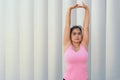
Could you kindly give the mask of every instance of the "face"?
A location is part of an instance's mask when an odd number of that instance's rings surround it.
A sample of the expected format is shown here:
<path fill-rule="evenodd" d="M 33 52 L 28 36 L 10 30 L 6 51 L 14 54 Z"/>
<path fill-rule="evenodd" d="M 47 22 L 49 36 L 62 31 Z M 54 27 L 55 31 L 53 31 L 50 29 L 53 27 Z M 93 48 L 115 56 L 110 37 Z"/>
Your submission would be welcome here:
<path fill-rule="evenodd" d="M 72 42 L 77 43 L 79 43 L 82 39 L 82 34 L 78 28 L 75 29 L 74 28 L 71 34 L 71 38 Z"/>

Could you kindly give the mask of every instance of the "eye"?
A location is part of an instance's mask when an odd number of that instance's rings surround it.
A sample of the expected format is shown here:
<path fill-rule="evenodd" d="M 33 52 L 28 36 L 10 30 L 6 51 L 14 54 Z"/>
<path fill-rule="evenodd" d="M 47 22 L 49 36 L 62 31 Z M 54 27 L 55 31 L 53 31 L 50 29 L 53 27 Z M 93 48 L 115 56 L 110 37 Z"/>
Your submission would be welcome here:
<path fill-rule="evenodd" d="M 76 33 L 73 33 L 73 35 L 76 35 Z"/>

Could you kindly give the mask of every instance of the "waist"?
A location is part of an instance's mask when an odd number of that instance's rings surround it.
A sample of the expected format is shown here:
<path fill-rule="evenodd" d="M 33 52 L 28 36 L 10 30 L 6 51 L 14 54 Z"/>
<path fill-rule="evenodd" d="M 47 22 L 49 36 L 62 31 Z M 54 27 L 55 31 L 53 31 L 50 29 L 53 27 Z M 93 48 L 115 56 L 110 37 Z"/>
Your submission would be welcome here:
<path fill-rule="evenodd" d="M 76 71 L 70 71 L 72 72 L 67 71 L 65 72 L 63 78 L 64 76 L 65 80 L 87 80 L 88 78 L 88 71 L 86 70 L 78 71 L 80 70 Z"/>

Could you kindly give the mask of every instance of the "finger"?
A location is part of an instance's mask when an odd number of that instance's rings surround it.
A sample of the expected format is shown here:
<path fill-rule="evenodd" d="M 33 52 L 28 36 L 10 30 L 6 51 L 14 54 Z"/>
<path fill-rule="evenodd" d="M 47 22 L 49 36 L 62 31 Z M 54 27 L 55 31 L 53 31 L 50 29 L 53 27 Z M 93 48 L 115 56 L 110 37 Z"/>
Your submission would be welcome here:
<path fill-rule="evenodd" d="M 75 7 L 76 8 L 80 5 L 76 4 Z"/>
<path fill-rule="evenodd" d="M 70 6 L 73 8 L 77 7 L 76 6 L 76 4 Z"/>
<path fill-rule="evenodd" d="M 78 7 L 82 7 L 81 3 L 80 5 L 79 3 Z"/>
<path fill-rule="evenodd" d="M 74 6 L 77 7 L 79 5 L 77 4 Z"/>

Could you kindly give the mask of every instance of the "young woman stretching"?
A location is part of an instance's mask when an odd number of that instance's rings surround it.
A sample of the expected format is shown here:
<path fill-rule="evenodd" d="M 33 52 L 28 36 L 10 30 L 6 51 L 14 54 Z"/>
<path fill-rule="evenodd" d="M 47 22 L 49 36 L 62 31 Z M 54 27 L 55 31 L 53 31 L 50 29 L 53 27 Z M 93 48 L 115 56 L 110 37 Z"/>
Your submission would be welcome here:
<path fill-rule="evenodd" d="M 67 11 L 66 18 L 66 22 L 64 32 L 64 40 L 63 38 L 64 44 L 63 42 L 64 48 L 64 55 L 66 66 L 66 70 L 63 77 L 63 80 L 88 80 L 88 72 L 87 68 L 88 58 L 88 52 L 89 36 L 89 10 L 88 6 L 84 3 L 82 5 L 78 4 L 77 4 L 70 6 L 68 10 Z M 71 24 L 71 13 L 72 9 L 76 9 L 74 8 L 84 8 L 85 12 L 83 27 L 76 25 L 70 28 Z"/>

